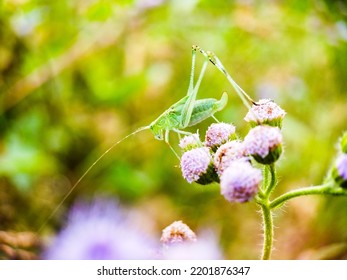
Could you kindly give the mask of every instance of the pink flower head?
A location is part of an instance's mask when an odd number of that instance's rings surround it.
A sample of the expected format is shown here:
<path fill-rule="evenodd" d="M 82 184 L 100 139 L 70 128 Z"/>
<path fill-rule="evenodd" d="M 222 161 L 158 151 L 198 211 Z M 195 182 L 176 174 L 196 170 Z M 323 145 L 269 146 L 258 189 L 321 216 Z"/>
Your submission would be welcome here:
<path fill-rule="evenodd" d="M 231 163 L 232 161 L 243 158 L 248 159 L 246 156 L 247 154 L 244 146 L 242 142 L 235 140 L 226 143 L 220 146 L 217 150 L 214 156 L 214 164 L 218 174 L 221 175 L 224 171 Z"/>
<path fill-rule="evenodd" d="M 169 246 L 164 247 L 162 253 L 162 258 L 168 260 L 219 260 L 224 259 L 219 245 L 218 240 L 215 235 L 211 232 L 205 232 L 207 231 L 201 233 L 196 241 L 192 242 L 186 242 L 176 243 Z"/>
<path fill-rule="evenodd" d="M 259 184 L 262 178 L 261 171 L 255 168 L 247 161 L 238 160 L 231 163 L 229 167 L 225 170 L 221 177 L 221 193 L 225 198 L 227 200 L 231 202 L 247 202 L 255 196 L 258 191 Z"/>
<path fill-rule="evenodd" d="M 286 113 L 283 109 L 278 106 L 275 102 L 269 99 L 261 99 L 254 105 L 252 107 L 245 117 L 245 121 L 250 122 L 252 126 L 255 126 L 261 124 L 268 124 L 268 125 L 281 127 L 282 121 Z"/>
<path fill-rule="evenodd" d="M 200 141 L 199 135 L 198 133 L 194 133 L 196 134 L 187 135 L 182 138 L 179 143 L 179 147 L 184 151 L 188 151 L 195 148 L 203 146 L 202 145 Z"/>
<path fill-rule="evenodd" d="M 280 129 L 277 127 L 273 127 L 265 125 L 260 125 L 262 126 L 257 126 L 250 130 L 244 140 L 244 145 L 246 150 L 248 154 L 252 155 L 257 161 L 263 164 L 269 164 L 275 162 L 279 157 L 281 153 L 282 149 L 282 144 L 283 138 Z"/>
<path fill-rule="evenodd" d="M 235 138 L 235 131 L 236 129 L 234 125 L 225 123 L 212 123 L 207 130 L 205 137 L 205 145 L 213 149 L 214 147 L 219 146 L 224 143 L 234 138 Z"/>
<path fill-rule="evenodd" d="M 196 236 L 194 232 L 185 224 L 181 221 L 175 221 L 164 229 L 163 228 L 161 239 L 160 241 L 165 245 L 169 246 L 176 243 L 187 242 L 195 242 L 196 240 Z"/>
<path fill-rule="evenodd" d="M 211 183 L 215 178 L 213 173 L 214 169 L 211 170 L 212 163 L 212 158 L 209 151 L 208 147 L 199 147 L 201 148 L 196 148 L 186 152 L 182 155 L 180 164 L 181 166 L 182 174 L 185 179 L 188 183 L 197 182 L 203 184 Z"/>

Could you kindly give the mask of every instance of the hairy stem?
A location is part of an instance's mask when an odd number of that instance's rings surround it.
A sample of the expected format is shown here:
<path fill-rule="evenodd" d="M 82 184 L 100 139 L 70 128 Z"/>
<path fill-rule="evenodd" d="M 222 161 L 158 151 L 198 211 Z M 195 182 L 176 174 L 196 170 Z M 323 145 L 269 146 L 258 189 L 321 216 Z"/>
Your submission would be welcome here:
<path fill-rule="evenodd" d="M 269 184 L 269 170 L 266 165 L 265 167 L 264 165 L 263 170 L 263 175 L 262 188 L 261 188 L 264 193 L 265 193 L 267 188 Z"/>
<path fill-rule="evenodd" d="M 270 172 L 270 181 L 268 186 L 266 186 L 266 195 L 269 197 L 271 193 L 274 189 L 277 184 L 276 172 L 275 168 L 275 164 L 273 162 L 272 164 L 265 168 L 268 168 Z"/>
<path fill-rule="evenodd" d="M 256 202 L 260 205 L 263 219 L 263 226 L 264 238 L 262 255 L 262 259 L 266 260 L 270 259 L 272 250 L 274 229 L 273 231 L 273 221 L 272 210 L 277 208 L 287 201 L 293 198 L 302 196 L 311 195 L 328 195 L 343 196 L 347 196 L 347 190 L 333 185 L 330 183 L 325 184 L 316 186 L 300 188 L 286 193 L 280 196 L 272 201 L 270 201 L 269 197 L 271 193 L 277 184 L 277 181 L 275 168 L 274 164 L 269 166 L 269 171 L 264 170 L 264 175 L 266 175 L 266 184 L 263 185 L 263 190 L 266 191 L 256 197 Z M 269 175 L 270 170 L 270 177 Z"/>
<path fill-rule="evenodd" d="M 263 227 L 264 237 L 262 255 L 262 260 L 269 260 L 271 256 L 272 249 L 273 243 L 273 236 L 274 232 L 273 225 L 273 217 L 272 215 L 269 198 L 271 193 L 275 187 L 277 183 L 276 173 L 275 168 L 275 164 L 271 164 L 264 167 L 264 172 L 263 170 L 264 178 L 263 185 L 261 193 L 262 194 L 257 196 L 257 202 L 260 206 L 263 219 Z"/>
<path fill-rule="evenodd" d="M 301 196 L 312 195 L 325 195 L 325 194 L 329 195 L 344 196 L 342 195 L 347 196 L 347 190 L 346 190 L 342 188 L 334 187 L 331 184 L 327 183 L 329 184 L 325 184 L 317 186 L 307 187 L 294 190 L 286 193 L 273 200 L 269 205 L 270 209 L 274 209 L 280 206 L 287 201 L 293 198 Z"/>
<path fill-rule="evenodd" d="M 264 239 L 262 255 L 262 260 L 269 260 L 271 256 L 273 241 L 273 219 L 271 211 L 271 209 L 268 204 L 263 204 L 261 205 L 263 220 Z"/>

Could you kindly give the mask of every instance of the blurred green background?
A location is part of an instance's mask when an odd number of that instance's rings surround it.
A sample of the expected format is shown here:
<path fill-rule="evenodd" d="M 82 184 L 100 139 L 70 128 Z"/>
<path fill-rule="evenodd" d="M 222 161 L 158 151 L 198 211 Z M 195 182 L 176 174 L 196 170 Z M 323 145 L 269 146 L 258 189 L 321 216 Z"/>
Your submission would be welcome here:
<path fill-rule="evenodd" d="M 58 1 L 2 0 L 0 12 L 0 258 L 38 258 L 40 251 L 36 231 L 87 168 L 113 143 L 139 127 L 150 123 L 167 108 L 187 93 L 191 63 L 191 47 L 194 43 L 216 54 L 239 85 L 255 99 L 273 98 L 287 113 L 283 126 L 285 151 L 278 165 L 280 183 L 275 195 L 294 188 L 320 184 L 336 154 L 336 142 L 347 127 L 347 7 L 344 1 L 299 0 L 285 1 L 233 1 L 181 0 L 177 1 L 145 0 L 132 1 L 92 0 Z M 143 226 L 159 240 L 162 229 L 175 220 L 182 220 L 194 230 L 210 228 L 216 231 L 226 259 L 259 259 L 262 244 L 261 219 L 256 204 L 230 204 L 219 193 L 218 185 L 202 186 L 185 182 L 181 175 L 178 160 L 165 143 L 155 140 L 150 131 L 144 131 L 124 141 L 99 162 L 72 193 L 40 234 L 40 241 L 56 234 L 64 224 L 67 211 L 74 201 L 102 195 L 115 198 L 141 220 Z M 347 198 L 304 197 L 293 200 L 275 214 L 275 259 L 347 258 Z M 213 65 L 209 65 L 198 96 L 219 98 L 224 90 L 230 93 L 228 107 L 216 115 L 218 119 L 235 124 L 240 135 L 244 136 L 249 128 L 243 119 L 247 111 L 224 77 Z M 203 130 L 213 121 L 209 119 L 189 131 Z M 171 132 L 171 143 L 177 149 L 178 137 Z M 198 70 L 204 58 L 197 56 Z"/>

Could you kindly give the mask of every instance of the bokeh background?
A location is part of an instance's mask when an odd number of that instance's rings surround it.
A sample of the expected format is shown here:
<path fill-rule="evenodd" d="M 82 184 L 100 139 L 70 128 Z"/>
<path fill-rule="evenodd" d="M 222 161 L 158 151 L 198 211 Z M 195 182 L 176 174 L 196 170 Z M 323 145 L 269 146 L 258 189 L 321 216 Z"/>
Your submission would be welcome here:
<path fill-rule="evenodd" d="M 75 201 L 101 196 L 114 198 L 135 217 L 134 222 L 140 223 L 159 240 L 162 229 L 176 220 L 182 220 L 196 231 L 207 228 L 215 230 L 226 259 L 259 259 L 262 243 L 261 216 L 255 203 L 230 204 L 219 193 L 218 185 L 202 186 L 185 182 L 181 175 L 178 160 L 165 143 L 154 139 L 150 131 L 141 132 L 120 144 L 101 160 L 82 181 L 39 233 L 38 229 L 86 169 L 113 143 L 139 127 L 150 123 L 168 107 L 187 93 L 191 63 L 191 45 L 196 44 L 216 54 L 239 85 L 255 99 L 273 98 L 287 113 L 283 126 L 285 149 L 278 166 L 280 183 L 274 195 L 299 187 L 320 184 L 336 154 L 336 142 L 347 127 L 347 6 L 345 1 L 300 0 L 274 1 L 140 0 L 136 1 L 96 0 L 55 1 L 33 0 L 2 0 L 0 11 L 0 259 L 18 258 L 22 259 L 39 258 L 43 245 L 64 226 L 68 210 Z M 276 213 L 274 259 L 347 259 L 347 198 L 327 198 L 314 196 L 294 199 Z M 199 92 L 199 98 L 220 97 L 223 91 L 230 93 L 228 106 L 215 116 L 220 120 L 235 124 L 241 137 L 250 129 L 243 119 L 247 111 L 225 78 L 213 65 L 209 65 Z M 209 119 L 188 131 L 203 131 L 213 120 Z M 178 137 L 171 132 L 170 142 L 177 149 Z M 201 65 L 203 57 L 198 55 L 197 70 Z"/>

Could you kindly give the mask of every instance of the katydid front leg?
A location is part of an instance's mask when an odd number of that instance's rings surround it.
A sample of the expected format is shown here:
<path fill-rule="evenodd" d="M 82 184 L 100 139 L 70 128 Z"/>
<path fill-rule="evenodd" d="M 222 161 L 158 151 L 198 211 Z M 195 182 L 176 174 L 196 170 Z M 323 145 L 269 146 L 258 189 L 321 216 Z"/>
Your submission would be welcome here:
<path fill-rule="evenodd" d="M 192 66 L 190 82 L 188 89 L 188 93 L 187 94 L 188 98 L 184 106 L 182 111 L 181 122 L 181 127 L 179 128 L 186 128 L 189 124 L 194 107 L 198 90 L 200 86 L 201 82 L 206 70 L 207 65 L 209 60 L 205 56 L 205 60 L 204 62 L 197 82 L 194 88 L 193 85 L 193 80 L 195 64 L 195 57 L 197 49 L 195 45 L 192 48 Z"/>

